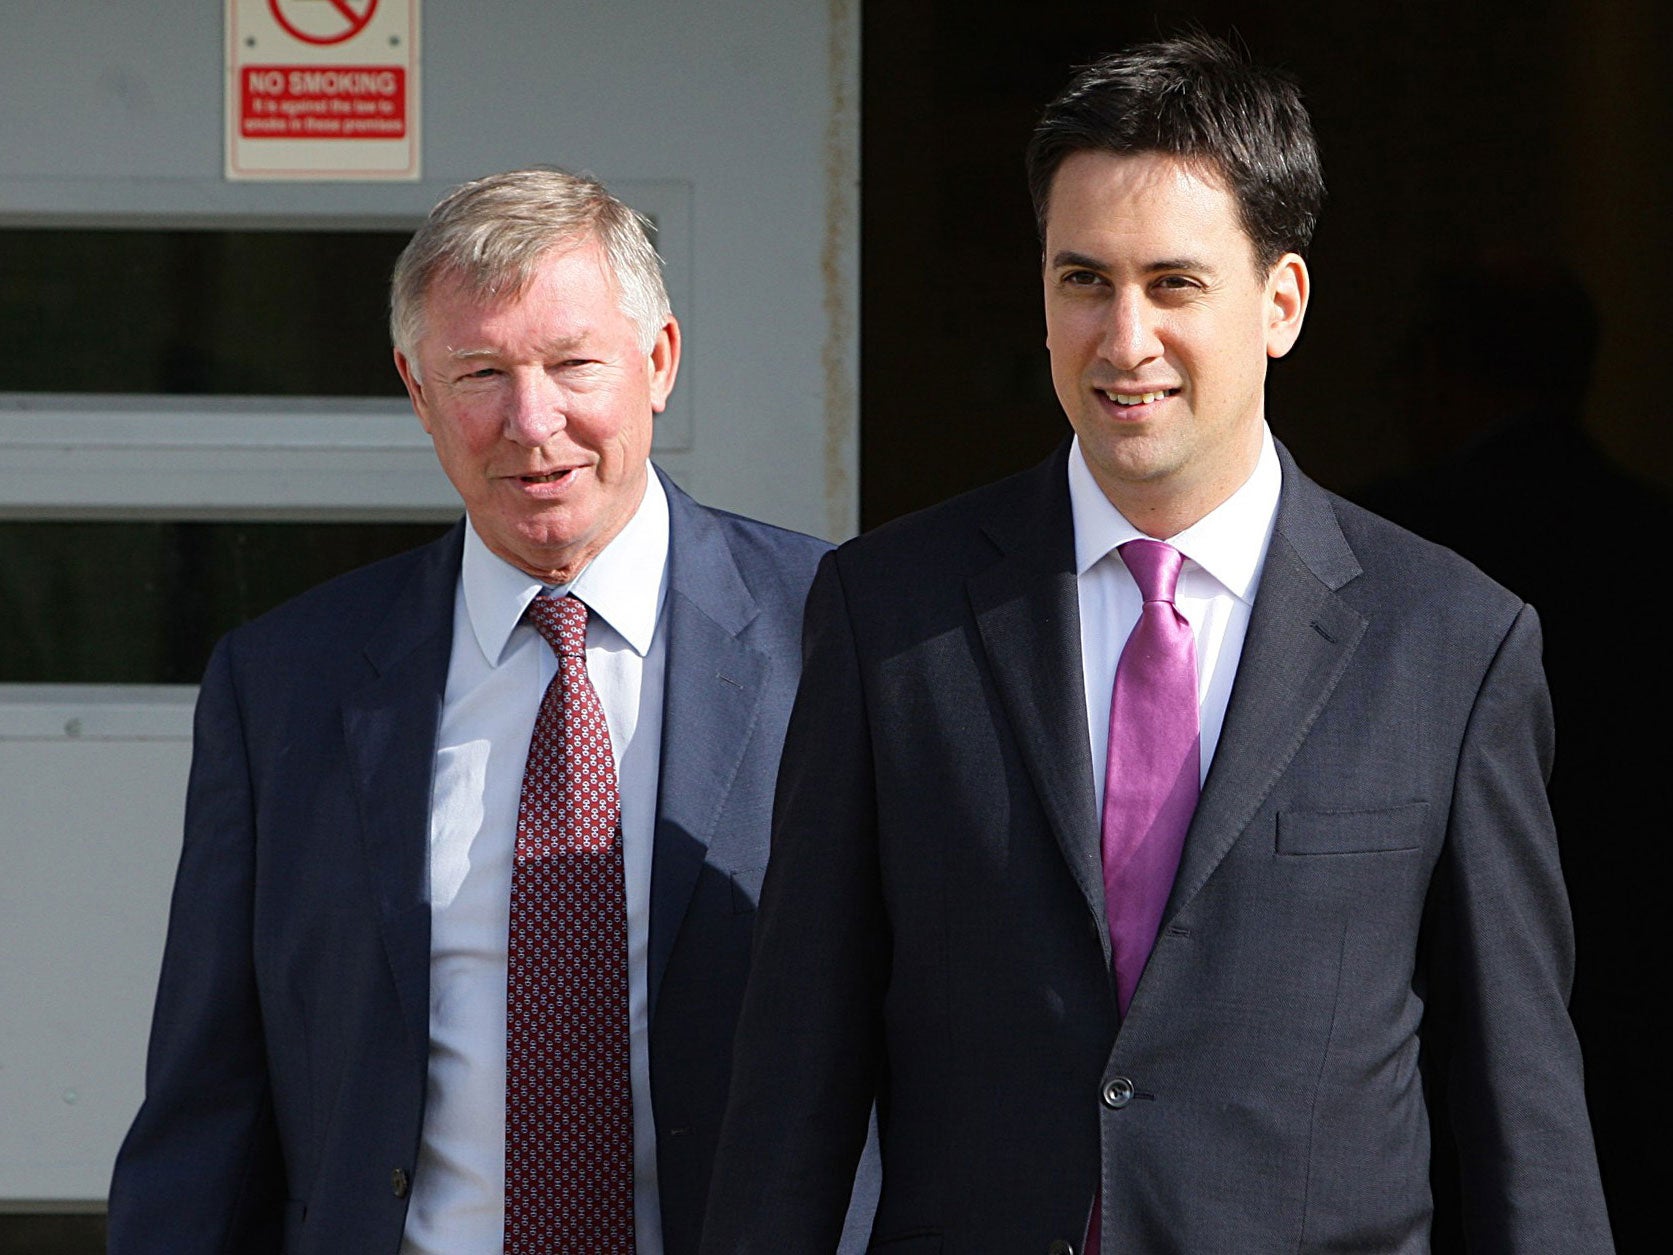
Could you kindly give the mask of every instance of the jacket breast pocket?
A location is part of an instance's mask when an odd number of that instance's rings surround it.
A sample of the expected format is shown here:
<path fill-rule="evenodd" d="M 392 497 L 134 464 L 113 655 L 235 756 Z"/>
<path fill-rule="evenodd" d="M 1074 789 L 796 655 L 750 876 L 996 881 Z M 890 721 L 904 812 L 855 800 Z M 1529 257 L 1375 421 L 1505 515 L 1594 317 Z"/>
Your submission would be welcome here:
<path fill-rule="evenodd" d="M 1417 801 L 1393 807 L 1363 810 L 1331 811 L 1286 810 L 1277 815 L 1276 850 L 1278 854 L 1294 856 L 1378 853 L 1414 849 L 1421 845 L 1428 807 L 1427 801 Z"/>

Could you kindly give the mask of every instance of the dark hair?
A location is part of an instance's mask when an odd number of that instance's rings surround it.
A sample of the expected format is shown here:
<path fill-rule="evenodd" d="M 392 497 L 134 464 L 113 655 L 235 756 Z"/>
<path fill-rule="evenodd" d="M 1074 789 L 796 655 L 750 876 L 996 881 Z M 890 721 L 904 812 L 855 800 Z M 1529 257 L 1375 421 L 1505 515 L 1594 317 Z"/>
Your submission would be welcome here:
<path fill-rule="evenodd" d="M 1061 163 L 1074 153 L 1089 150 L 1120 154 L 1161 153 L 1184 159 L 1219 179 L 1238 203 L 1242 227 L 1253 245 L 1257 267 L 1264 276 L 1285 252 L 1307 253 L 1324 191 L 1319 157 L 1309 118 L 1295 83 L 1282 72 L 1254 65 L 1230 43 L 1199 32 L 1118 51 L 1081 70 L 1044 112 L 1031 137 L 1025 157 L 1039 235 L 1044 242 L 1051 184 Z"/>

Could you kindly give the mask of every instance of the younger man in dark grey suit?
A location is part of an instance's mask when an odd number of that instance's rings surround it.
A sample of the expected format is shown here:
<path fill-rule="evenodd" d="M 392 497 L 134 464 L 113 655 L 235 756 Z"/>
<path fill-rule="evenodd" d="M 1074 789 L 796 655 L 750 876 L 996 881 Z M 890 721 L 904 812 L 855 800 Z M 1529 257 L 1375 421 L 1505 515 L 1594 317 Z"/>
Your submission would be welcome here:
<path fill-rule="evenodd" d="M 1544 786 L 1553 740 L 1534 611 L 1460 560 L 1319 489 L 1272 439 L 1264 421 L 1264 370 L 1297 341 L 1310 294 L 1306 251 L 1323 189 L 1310 124 L 1293 85 L 1205 36 L 1130 49 L 1085 70 L 1046 111 L 1029 149 L 1054 387 L 1075 435 L 1044 465 L 881 529 L 825 558 L 807 607 L 804 670 L 780 775 L 774 834 L 704 1252 L 832 1251 L 874 1095 L 885 1174 L 872 1248 L 893 1252 L 1420 1252 L 1430 1250 L 1437 1191 L 1454 1191 L 1471 1250 L 1594 1252 L 1610 1250 L 1570 1020 L 1571 934 Z"/>

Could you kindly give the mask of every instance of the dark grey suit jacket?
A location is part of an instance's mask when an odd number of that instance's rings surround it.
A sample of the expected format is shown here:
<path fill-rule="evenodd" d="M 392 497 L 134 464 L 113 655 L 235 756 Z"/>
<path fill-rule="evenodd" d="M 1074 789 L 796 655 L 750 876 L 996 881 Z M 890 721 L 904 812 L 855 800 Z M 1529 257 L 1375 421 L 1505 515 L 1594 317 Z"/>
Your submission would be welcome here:
<path fill-rule="evenodd" d="M 432 761 L 448 666 L 463 524 L 437 543 L 340 578 L 230 634 L 215 651 L 199 699 L 186 828 L 148 1061 L 147 1096 L 117 1163 L 110 1204 L 110 1250 L 125 1253 L 394 1253 L 399 1246 L 423 1118 L 428 1048 L 430 915 L 426 880 Z M 665 708 L 652 866 L 649 975 L 652 1085 L 665 1242 L 669 1255 L 695 1251 L 729 1077 L 730 1044 L 747 968 L 755 902 L 766 861 L 772 787 L 797 676 L 802 603 L 824 542 L 699 506 L 666 479 L 671 519 Z M 861 1182 L 862 1209 L 876 1182 Z"/>
<path fill-rule="evenodd" d="M 872 1249 L 885 1252 L 1063 1252 L 1079 1248 L 1093 1197 L 1101 1191 L 1104 1255 L 1429 1250 L 1432 1160 L 1455 1162 L 1472 1250 L 1590 1252 L 1610 1250 L 1566 1000 L 1573 963 L 1569 922 L 1545 791 L 1553 738 L 1534 612 L 1456 557 L 1323 492 L 1282 453 L 1282 498 L 1221 738 L 1189 834 L 1155 950 L 1119 1032 L 1110 968 L 1081 668 L 1065 448 L 1043 466 L 854 540 L 824 561 L 809 602 L 803 678 L 783 760 L 774 836 L 704 1252 L 832 1251 L 869 1104 L 877 1096 L 885 1176 Z"/>

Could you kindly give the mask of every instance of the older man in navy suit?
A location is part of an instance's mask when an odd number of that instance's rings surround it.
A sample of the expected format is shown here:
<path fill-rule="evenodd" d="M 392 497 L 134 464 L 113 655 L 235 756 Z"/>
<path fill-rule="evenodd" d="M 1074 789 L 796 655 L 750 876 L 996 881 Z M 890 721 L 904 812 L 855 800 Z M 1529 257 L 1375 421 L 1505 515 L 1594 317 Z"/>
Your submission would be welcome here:
<path fill-rule="evenodd" d="M 229 635 L 213 655 L 200 696 L 185 835 L 150 1049 L 146 1099 L 118 1159 L 109 1210 L 112 1252 L 201 1252 L 693 1252 L 699 1239 L 766 848 L 771 789 L 797 675 L 802 604 L 822 542 L 698 505 L 648 464 L 653 423 L 676 380 L 681 339 L 642 220 L 589 177 L 527 169 L 468 183 L 439 204 L 399 261 L 391 293 L 396 365 L 467 517 L 436 544 L 341 577 Z M 869 1184 L 856 1196 L 856 1242 L 869 1219 Z"/>

